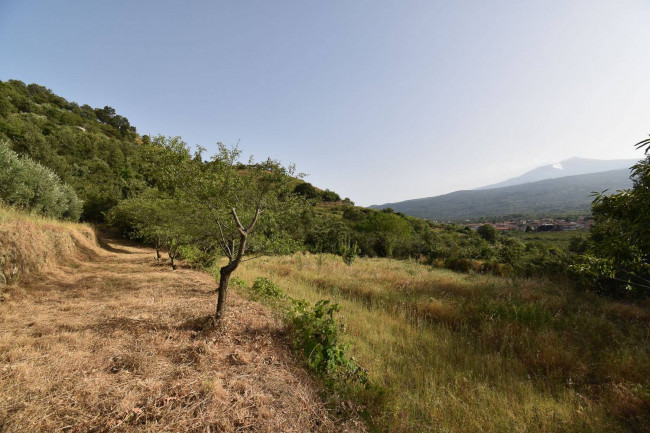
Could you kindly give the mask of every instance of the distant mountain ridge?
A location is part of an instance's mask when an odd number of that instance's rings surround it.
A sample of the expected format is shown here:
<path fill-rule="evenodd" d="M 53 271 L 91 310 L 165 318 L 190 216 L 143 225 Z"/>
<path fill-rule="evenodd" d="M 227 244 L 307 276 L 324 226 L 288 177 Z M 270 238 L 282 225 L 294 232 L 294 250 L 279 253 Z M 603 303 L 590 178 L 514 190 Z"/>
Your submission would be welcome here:
<path fill-rule="evenodd" d="M 496 217 L 514 214 L 533 215 L 557 215 L 575 213 L 589 213 L 593 199 L 592 192 L 600 192 L 607 190 L 614 192 L 619 189 L 632 188 L 629 168 L 608 171 L 562 177 L 497 188 L 458 191 L 438 196 L 370 206 L 376 209 L 390 208 L 411 216 L 440 221 L 463 221 L 489 217 Z"/>
<path fill-rule="evenodd" d="M 523 184 L 547 179 L 601 172 L 619 169 L 628 168 L 636 164 L 637 160 L 633 159 L 601 160 L 574 157 L 557 163 L 542 166 L 529 171 L 517 177 L 493 184 L 476 188 L 476 190 L 482 190 Z"/>

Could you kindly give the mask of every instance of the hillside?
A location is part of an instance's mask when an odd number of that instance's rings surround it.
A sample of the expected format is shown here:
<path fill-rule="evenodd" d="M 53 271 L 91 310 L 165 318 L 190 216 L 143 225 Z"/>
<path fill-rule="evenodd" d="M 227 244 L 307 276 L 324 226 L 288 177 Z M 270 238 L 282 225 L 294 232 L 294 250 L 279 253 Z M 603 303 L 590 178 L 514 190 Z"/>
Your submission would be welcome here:
<path fill-rule="evenodd" d="M 7 140 L 10 148 L 22 156 L 27 156 L 51 170 L 64 182 L 74 189 L 83 202 L 82 219 L 88 221 L 101 221 L 108 210 L 121 200 L 137 194 L 147 186 L 145 179 L 142 160 L 142 143 L 148 141 L 148 136 L 139 136 L 126 117 L 119 115 L 112 107 L 96 108 L 70 101 L 37 84 L 26 84 L 18 80 L 0 81 L 0 142 Z"/>
<path fill-rule="evenodd" d="M 135 432 L 225 431 L 294 432 L 317 431 L 364 431 L 359 420 L 335 423 L 318 395 L 319 387 L 293 357 L 282 323 L 267 309 L 232 293 L 227 331 L 204 327 L 204 318 L 213 313 L 216 282 L 208 274 L 184 268 L 173 272 L 167 266 L 154 264 L 154 250 L 103 234 L 97 247 L 90 227 L 30 217 L 0 208 L 0 244 L 10 247 L 15 266 L 21 269 L 11 285 L 0 284 L 0 432 L 102 431 Z"/>
<path fill-rule="evenodd" d="M 589 213 L 592 200 L 591 192 L 613 191 L 632 187 L 628 168 L 604 172 L 564 177 L 493 189 L 458 191 L 439 196 L 371 206 L 376 209 L 389 208 L 416 217 L 442 221 L 462 221 L 476 219 L 482 217 L 495 217 L 513 214 L 536 215 L 564 215 L 572 213 Z"/>
<path fill-rule="evenodd" d="M 627 169 L 636 163 L 637 161 L 633 159 L 605 160 L 599 160 L 575 157 L 553 164 L 549 164 L 536 168 L 525 173 L 520 176 L 497 183 L 477 188 L 475 190 L 480 190 L 504 187 L 562 177 L 601 172 L 622 169 Z"/>

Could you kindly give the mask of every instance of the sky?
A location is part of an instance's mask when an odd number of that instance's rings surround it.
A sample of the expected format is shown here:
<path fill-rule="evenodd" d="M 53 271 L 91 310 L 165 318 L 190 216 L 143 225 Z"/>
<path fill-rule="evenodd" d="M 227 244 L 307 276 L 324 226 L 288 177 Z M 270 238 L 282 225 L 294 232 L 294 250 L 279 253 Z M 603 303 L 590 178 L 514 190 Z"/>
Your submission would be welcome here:
<path fill-rule="evenodd" d="M 412 0 L 173 1 L 0 0 L 0 80 L 16 79 L 45 86 L 66 99 L 95 107 L 112 106 L 143 134 L 180 136 L 188 143 L 215 151 L 217 141 L 236 146 L 259 159 L 274 158 L 309 175 L 305 179 L 321 189 L 329 188 L 363 206 L 431 196 L 503 181 L 540 165 L 576 156 L 597 159 L 640 158 L 644 155 L 633 145 L 650 134 L 650 2 L 643 0 L 418 1 Z"/>

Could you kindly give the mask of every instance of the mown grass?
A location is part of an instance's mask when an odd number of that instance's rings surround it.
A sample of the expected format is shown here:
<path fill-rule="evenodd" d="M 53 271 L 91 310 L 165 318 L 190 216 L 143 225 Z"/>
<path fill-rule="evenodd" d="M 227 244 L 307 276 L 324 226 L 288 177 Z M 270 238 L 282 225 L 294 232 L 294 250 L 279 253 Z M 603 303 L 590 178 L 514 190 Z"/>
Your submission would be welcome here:
<path fill-rule="evenodd" d="M 357 360 L 368 369 L 370 378 L 386 392 L 380 399 L 360 389 L 353 391 L 354 397 L 368 405 L 370 423 L 379 431 L 428 431 L 541 432 L 578 431 L 591 432 L 650 431 L 650 309 L 648 304 L 627 304 L 573 291 L 561 283 L 538 280 L 518 280 L 483 275 L 459 274 L 410 262 L 381 259 L 359 259 L 349 268 L 337 256 L 298 254 L 288 257 L 272 257 L 246 263 L 237 275 L 250 284 L 258 275 L 270 278 L 291 296 L 313 302 L 327 296 L 342 305 L 341 318 L 346 325 L 347 339 Z"/>
<path fill-rule="evenodd" d="M 154 262 L 154 250 L 99 232 L 101 248 L 83 234 L 91 229 L 80 224 L 66 232 L 58 222 L 5 211 L 6 220 L 0 225 L 0 257 L 23 270 L 9 285 L 0 284 L 0 432 L 336 432 L 366 431 L 359 418 L 340 420 L 325 407 L 319 395 L 320 388 L 295 361 L 283 326 L 268 309 L 233 294 L 229 297 L 224 329 L 210 326 L 215 304 L 216 283 L 211 276 L 183 267 L 173 272 L 167 265 Z"/>

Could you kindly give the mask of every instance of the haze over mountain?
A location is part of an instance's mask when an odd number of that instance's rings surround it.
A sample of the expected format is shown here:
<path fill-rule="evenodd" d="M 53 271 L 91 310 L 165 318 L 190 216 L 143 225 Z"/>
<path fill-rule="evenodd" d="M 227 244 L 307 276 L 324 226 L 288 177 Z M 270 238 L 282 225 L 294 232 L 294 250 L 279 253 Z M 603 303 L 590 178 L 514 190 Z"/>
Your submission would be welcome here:
<path fill-rule="evenodd" d="M 376 210 L 389 207 L 398 212 L 417 217 L 441 221 L 464 221 L 487 217 L 492 218 L 515 214 L 528 215 L 561 215 L 581 213 L 589 213 L 593 198 L 592 193 L 607 190 L 614 192 L 619 189 L 631 188 L 630 172 L 628 168 L 609 171 L 562 177 L 497 188 L 459 191 L 439 196 L 370 206 Z"/>
<path fill-rule="evenodd" d="M 574 157 L 555 163 L 542 166 L 529 171 L 520 176 L 508 179 L 504 181 L 476 188 L 478 190 L 496 188 L 516 185 L 548 179 L 607 171 L 625 168 L 629 168 L 638 161 L 634 159 L 600 160 Z"/>

